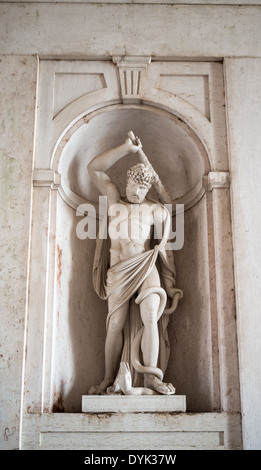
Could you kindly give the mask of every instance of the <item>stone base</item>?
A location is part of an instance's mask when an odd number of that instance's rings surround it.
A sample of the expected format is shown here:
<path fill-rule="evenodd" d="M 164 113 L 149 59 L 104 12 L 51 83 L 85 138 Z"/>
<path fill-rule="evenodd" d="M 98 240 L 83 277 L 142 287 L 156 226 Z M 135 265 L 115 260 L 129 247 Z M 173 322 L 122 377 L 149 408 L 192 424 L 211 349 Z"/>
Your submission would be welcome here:
<path fill-rule="evenodd" d="M 147 412 L 186 412 L 186 395 L 154 395 L 148 396 L 142 395 L 138 396 L 128 395 L 104 395 L 100 396 L 96 395 L 84 395 L 82 398 L 82 413 L 96 413 L 119 412 L 124 413 Z"/>
<path fill-rule="evenodd" d="M 239 413 L 189 413 L 151 412 L 143 413 L 139 412 L 123 413 L 76 413 L 28 414 L 24 415 L 22 432 L 21 449 L 34 450 L 122 450 L 174 450 L 237 450 L 242 448 L 241 435 L 241 417 Z"/>

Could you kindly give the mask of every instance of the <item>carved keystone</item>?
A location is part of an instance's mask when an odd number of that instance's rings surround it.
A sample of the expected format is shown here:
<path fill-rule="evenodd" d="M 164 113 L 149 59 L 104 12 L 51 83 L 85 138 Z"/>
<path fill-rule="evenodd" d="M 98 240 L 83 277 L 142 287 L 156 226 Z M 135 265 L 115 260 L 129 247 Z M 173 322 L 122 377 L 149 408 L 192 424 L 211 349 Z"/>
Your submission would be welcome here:
<path fill-rule="evenodd" d="M 113 62 L 117 65 L 119 69 L 119 73 L 122 99 L 124 103 L 137 103 L 141 102 L 143 86 L 146 75 L 146 71 L 147 67 L 151 61 L 151 57 L 133 56 L 117 56 L 113 58 Z"/>

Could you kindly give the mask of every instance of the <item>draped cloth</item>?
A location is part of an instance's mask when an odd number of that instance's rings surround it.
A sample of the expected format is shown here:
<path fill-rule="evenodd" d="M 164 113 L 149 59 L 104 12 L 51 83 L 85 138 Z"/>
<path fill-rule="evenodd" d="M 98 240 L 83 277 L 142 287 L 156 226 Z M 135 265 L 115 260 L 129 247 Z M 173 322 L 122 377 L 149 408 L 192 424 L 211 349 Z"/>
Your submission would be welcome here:
<path fill-rule="evenodd" d="M 131 361 L 131 345 L 134 338 L 139 330 L 142 326 L 139 310 L 139 306 L 135 302 L 135 297 L 139 289 L 156 264 L 156 261 L 161 280 L 164 288 L 164 278 L 172 279 L 173 285 L 175 285 L 175 270 L 173 258 L 168 256 L 163 241 L 150 250 L 121 261 L 110 267 L 110 261 L 109 248 L 110 242 L 107 236 L 107 218 L 102 223 L 96 243 L 96 247 L 93 266 L 93 282 L 94 288 L 99 297 L 105 300 L 110 299 L 106 324 L 108 328 L 111 315 L 126 302 L 129 301 L 129 314 L 123 330 L 124 342 L 122 353 L 121 361 L 129 363 L 132 379 L 133 386 L 142 386 L 142 376 L 133 367 Z M 170 347 L 167 329 L 169 319 L 169 315 L 163 314 L 158 322 L 159 338 L 159 353 L 158 366 L 164 374 L 166 369 L 169 357 Z M 162 206 L 166 212 L 166 216 L 170 217 L 169 213 L 166 208 Z M 164 233 L 162 239 L 166 240 Z"/>

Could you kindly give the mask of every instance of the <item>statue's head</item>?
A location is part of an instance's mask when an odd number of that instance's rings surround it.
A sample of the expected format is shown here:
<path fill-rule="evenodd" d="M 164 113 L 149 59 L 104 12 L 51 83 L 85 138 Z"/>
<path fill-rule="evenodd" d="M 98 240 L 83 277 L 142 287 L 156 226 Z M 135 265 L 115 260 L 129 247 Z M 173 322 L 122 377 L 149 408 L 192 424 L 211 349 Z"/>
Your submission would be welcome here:
<path fill-rule="evenodd" d="M 128 200 L 132 203 L 141 203 L 145 198 L 155 179 L 154 174 L 150 167 L 142 163 L 139 163 L 132 167 L 128 170 L 127 175 L 126 195 Z"/>

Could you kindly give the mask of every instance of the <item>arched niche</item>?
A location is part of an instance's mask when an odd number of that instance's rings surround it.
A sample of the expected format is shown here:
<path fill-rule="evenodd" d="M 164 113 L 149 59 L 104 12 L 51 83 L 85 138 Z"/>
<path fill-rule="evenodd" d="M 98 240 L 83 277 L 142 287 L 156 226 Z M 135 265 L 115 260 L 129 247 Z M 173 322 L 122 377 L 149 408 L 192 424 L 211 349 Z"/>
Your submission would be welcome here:
<path fill-rule="evenodd" d="M 160 176 L 174 203 L 183 203 L 188 208 L 197 202 L 202 196 L 205 190 L 203 175 L 208 174 L 210 168 L 207 153 L 200 140 L 187 124 L 173 114 L 152 106 L 136 105 L 116 105 L 102 108 L 83 117 L 69 129 L 61 141 L 54 156 L 52 167 L 61 174 L 61 195 L 65 197 L 69 205 L 76 207 L 81 202 L 87 201 L 97 204 L 98 200 L 98 191 L 90 180 L 86 167 L 93 157 L 106 150 L 120 145 L 126 139 L 128 131 L 132 130 L 141 138 L 144 150 L 153 166 Z M 124 194 L 125 186 L 125 176 L 128 168 L 137 162 L 137 156 L 130 155 L 116 164 L 109 172 L 110 177 L 118 184 L 122 194 Z"/>
<path fill-rule="evenodd" d="M 76 209 L 79 204 L 86 202 L 94 204 L 98 212 L 98 193 L 88 175 L 87 165 L 95 155 L 123 143 L 130 129 L 142 139 L 144 150 L 172 198 L 173 203 L 185 203 L 185 239 L 183 248 L 174 253 L 177 272 L 177 286 L 184 290 L 184 297 L 170 321 L 169 330 L 171 345 L 171 355 L 165 379 L 174 383 L 178 394 L 186 394 L 188 411 L 210 411 L 214 409 L 215 383 L 218 379 L 213 368 L 213 341 L 213 313 L 211 309 L 211 292 L 209 264 L 209 203 L 205 187 L 205 177 L 210 171 L 209 160 L 204 146 L 188 125 L 173 114 L 153 106 L 135 105 L 115 105 L 102 108 L 84 116 L 72 126 L 62 138 L 53 157 L 53 169 L 61 175 L 61 185 L 58 190 L 56 230 L 56 270 L 54 296 L 54 352 L 52 368 L 52 385 L 53 411 L 59 411 L 60 404 L 66 412 L 81 411 L 81 395 L 87 393 L 89 387 L 102 379 L 104 371 L 104 350 L 107 303 L 97 298 L 92 285 L 92 265 L 95 246 L 95 239 L 79 239 L 75 230 L 81 217 L 76 216 Z M 111 179 L 118 184 L 123 195 L 124 193 L 127 169 L 137 161 L 137 156 L 129 154 L 108 171 Z M 175 217 L 172 224 L 175 230 Z"/>

